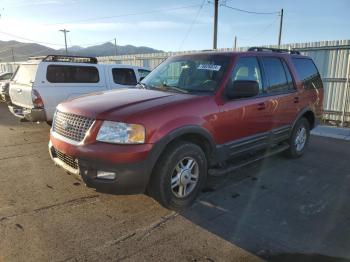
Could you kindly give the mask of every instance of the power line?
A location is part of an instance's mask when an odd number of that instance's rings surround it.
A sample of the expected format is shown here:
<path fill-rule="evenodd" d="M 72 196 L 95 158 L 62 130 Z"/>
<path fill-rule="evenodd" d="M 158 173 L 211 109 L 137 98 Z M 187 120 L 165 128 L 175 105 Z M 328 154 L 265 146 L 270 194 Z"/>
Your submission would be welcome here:
<path fill-rule="evenodd" d="M 221 4 L 219 5 L 236 11 L 241 12 L 252 14 L 261 15 L 269 15 L 278 14 L 281 13 L 277 11 L 275 12 L 259 12 L 247 10 L 242 9 L 226 5 L 227 4 Z"/>
<path fill-rule="evenodd" d="M 34 43 L 43 44 L 50 45 L 59 46 L 63 46 L 65 45 L 54 43 L 44 42 L 38 41 L 31 39 L 23 37 L 9 33 L 2 31 L 0 31 L 0 33 L 6 35 L 17 38 L 24 40 L 33 42 Z"/>
<path fill-rule="evenodd" d="M 188 8 L 201 6 L 197 4 L 195 5 L 181 6 L 179 7 L 159 9 L 142 12 L 132 13 L 125 14 L 112 16 L 101 17 L 97 17 L 84 19 L 76 20 L 72 20 L 64 22 L 54 23 L 49 24 L 45 24 L 45 26 L 54 25 L 61 25 L 69 23 L 75 23 L 91 21 L 102 20 L 114 18 L 117 18 L 130 16 L 141 15 L 157 13 L 173 11 L 174 10 L 186 9 Z"/>
<path fill-rule="evenodd" d="M 203 1 L 198 10 L 191 24 L 190 25 L 190 26 L 187 31 L 179 47 L 179 49 L 180 51 L 184 43 L 192 29 L 195 24 L 196 23 L 200 13 L 203 8 L 205 3 L 206 3 L 206 0 L 203 0 Z"/>
<path fill-rule="evenodd" d="M 240 36 L 240 40 L 247 41 L 251 40 L 262 34 L 268 30 L 268 29 L 274 25 L 279 18 L 280 17 L 276 17 L 272 22 L 272 23 L 269 24 L 260 31 L 252 36 L 247 38 L 241 38 Z"/>

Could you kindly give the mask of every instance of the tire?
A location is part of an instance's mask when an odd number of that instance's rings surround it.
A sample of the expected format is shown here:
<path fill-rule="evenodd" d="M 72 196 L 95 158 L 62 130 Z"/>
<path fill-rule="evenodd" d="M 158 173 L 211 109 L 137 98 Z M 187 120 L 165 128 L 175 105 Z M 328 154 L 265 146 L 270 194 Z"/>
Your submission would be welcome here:
<path fill-rule="evenodd" d="M 46 121 L 47 125 L 52 126 L 52 121 Z"/>
<path fill-rule="evenodd" d="M 303 118 L 299 119 L 295 125 L 293 129 L 290 137 L 288 142 L 290 146 L 288 150 L 286 152 L 286 156 L 290 158 L 297 158 L 301 157 L 304 153 L 309 143 L 310 133 L 310 125 L 307 119 L 303 117 Z"/>
<path fill-rule="evenodd" d="M 206 181 L 207 175 L 207 159 L 202 149 L 197 145 L 190 142 L 179 142 L 169 145 L 157 163 L 153 173 L 147 190 L 150 196 L 152 197 L 165 207 L 176 211 L 180 211 L 185 209 L 191 205 L 199 194 Z"/>

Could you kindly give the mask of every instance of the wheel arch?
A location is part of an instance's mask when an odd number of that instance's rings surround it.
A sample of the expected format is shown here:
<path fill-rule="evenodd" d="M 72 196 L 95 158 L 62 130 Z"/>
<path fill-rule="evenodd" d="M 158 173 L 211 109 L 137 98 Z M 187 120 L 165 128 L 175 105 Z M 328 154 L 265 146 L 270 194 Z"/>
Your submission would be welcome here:
<path fill-rule="evenodd" d="M 292 129 L 293 130 L 297 122 L 303 117 L 305 117 L 308 121 L 310 125 L 310 130 L 312 130 L 316 125 L 316 119 L 314 111 L 311 108 L 307 107 L 300 111 L 296 118 L 296 119 L 293 124 Z"/>

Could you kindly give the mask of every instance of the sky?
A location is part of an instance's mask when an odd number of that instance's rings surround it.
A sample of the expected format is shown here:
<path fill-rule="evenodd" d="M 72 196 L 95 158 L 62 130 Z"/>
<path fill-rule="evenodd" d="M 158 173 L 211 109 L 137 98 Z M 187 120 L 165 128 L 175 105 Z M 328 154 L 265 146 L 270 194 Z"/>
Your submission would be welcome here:
<path fill-rule="evenodd" d="M 67 35 L 68 46 L 77 45 L 85 47 L 110 41 L 116 37 L 118 45 L 125 45 L 146 46 L 166 51 L 200 50 L 212 48 L 213 28 L 213 0 L 142 0 L 28 0 L 0 0 L 0 40 L 15 40 L 23 42 L 37 42 L 56 49 L 64 47 L 63 33 L 58 30 L 65 28 L 70 31 Z M 279 12 L 283 7 L 284 13 L 282 43 L 310 42 L 314 41 L 350 39 L 350 0 L 220 0 L 218 30 L 218 48 L 228 48 L 233 46 L 234 39 L 237 35 L 237 46 L 248 46 L 276 44 L 278 40 Z M 226 6 L 262 13 L 273 13 L 271 14 L 254 14 L 236 11 Z"/>

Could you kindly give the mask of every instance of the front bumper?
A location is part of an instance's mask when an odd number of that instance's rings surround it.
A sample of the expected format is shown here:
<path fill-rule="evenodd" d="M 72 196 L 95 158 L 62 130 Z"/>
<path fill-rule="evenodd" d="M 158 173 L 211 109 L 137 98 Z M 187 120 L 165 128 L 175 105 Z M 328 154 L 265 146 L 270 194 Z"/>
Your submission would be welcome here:
<path fill-rule="evenodd" d="M 21 119 L 25 119 L 32 122 L 37 122 L 37 121 L 41 122 L 42 121 L 46 121 L 46 114 L 44 109 L 37 109 L 33 108 L 33 109 L 24 108 L 13 105 L 9 105 L 8 107 L 11 113 L 17 117 Z"/>
<path fill-rule="evenodd" d="M 139 152 L 135 154 L 135 159 L 139 160 L 132 162 L 115 163 L 112 159 L 118 159 L 119 155 L 121 160 L 125 158 L 125 153 L 120 152 L 120 145 L 114 145 L 116 149 L 113 153 L 109 148 L 113 145 L 105 145 L 108 147 L 100 147 L 85 145 L 71 145 L 65 142 L 59 141 L 51 136 L 51 139 L 49 143 L 49 152 L 52 159 L 56 165 L 62 168 L 69 173 L 80 176 L 86 185 L 102 192 L 118 194 L 131 194 L 144 193 L 150 177 L 155 160 L 155 155 L 150 150 L 144 159 L 140 159 Z M 97 177 L 97 171 L 113 172 L 116 174 L 116 178 L 112 180 L 102 179 Z M 115 155 L 112 158 L 107 159 L 102 156 L 106 153 Z M 131 157 L 130 152 L 128 152 L 129 157 Z M 141 145 L 146 148 L 146 145 Z M 92 147 L 94 151 L 91 151 Z"/>

